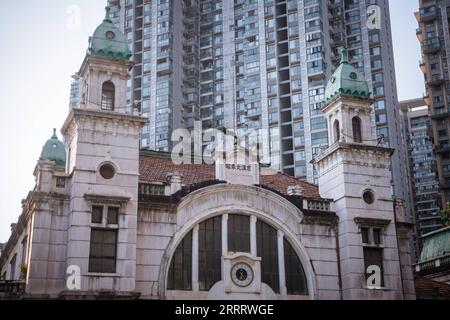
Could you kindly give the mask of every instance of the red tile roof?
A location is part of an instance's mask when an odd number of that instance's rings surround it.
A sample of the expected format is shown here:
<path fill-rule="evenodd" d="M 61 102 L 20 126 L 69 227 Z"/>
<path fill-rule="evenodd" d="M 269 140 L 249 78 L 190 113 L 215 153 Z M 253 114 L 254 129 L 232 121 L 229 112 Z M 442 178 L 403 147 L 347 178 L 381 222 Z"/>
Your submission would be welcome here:
<path fill-rule="evenodd" d="M 416 275 L 414 276 L 416 295 L 417 299 L 421 300 L 424 299 L 443 299 L 450 300 L 450 285 L 445 283 L 439 282 Z"/>
<path fill-rule="evenodd" d="M 216 180 L 215 175 L 215 166 L 204 164 L 187 164 L 177 165 L 173 163 L 171 159 L 167 154 L 152 152 L 147 155 L 143 153 L 140 156 L 139 166 L 141 183 L 165 183 L 167 174 L 177 172 L 183 175 L 183 185 L 189 185 L 197 184 L 206 181 Z M 318 187 L 314 185 L 304 181 L 279 172 L 274 175 L 261 175 L 260 180 L 261 185 L 271 188 L 282 194 L 287 195 L 288 186 L 300 186 L 301 196 L 309 198 L 320 198 Z"/>

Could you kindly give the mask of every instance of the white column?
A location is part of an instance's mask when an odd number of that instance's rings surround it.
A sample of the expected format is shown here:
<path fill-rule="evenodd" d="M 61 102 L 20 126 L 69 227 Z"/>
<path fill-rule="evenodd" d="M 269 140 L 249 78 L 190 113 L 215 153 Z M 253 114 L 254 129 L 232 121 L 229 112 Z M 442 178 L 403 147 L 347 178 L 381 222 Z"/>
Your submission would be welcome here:
<path fill-rule="evenodd" d="M 278 230 L 277 237 L 278 259 L 279 278 L 280 292 L 283 295 L 287 295 L 286 281 L 285 274 L 285 270 L 284 249 L 284 234 L 282 231 Z"/>
<path fill-rule="evenodd" d="M 199 237 L 198 239 L 199 233 L 199 225 L 197 225 L 193 228 L 192 239 L 192 289 L 195 293 L 199 291 L 199 281 L 198 283 L 199 277 L 198 279 L 199 273 Z"/>
<path fill-rule="evenodd" d="M 222 250 L 221 266 L 222 276 L 222 280 L 228 283 L 229 279 L 230 278 L 226 276 L 225 271 L 225 262 L 224 258 L 228 253 L 228 214 L 224 214 L 222 217 L 222 223 L 221 228 L 222 234 L 221 232 Z"/>
<path fill-rule="evenodd" d="M 224 214 L 222 217 L 222 256 L 224 256 L 228 254 L 228 214 Z"/>
<path fill-rule="evenodd" d="M 256 216 L 252 215 L 250 219 L 250 242 L 251 256 L 252 254 L 255 258 L 257 255 L 257 243 L 256 226 L 257 220 Z"/>

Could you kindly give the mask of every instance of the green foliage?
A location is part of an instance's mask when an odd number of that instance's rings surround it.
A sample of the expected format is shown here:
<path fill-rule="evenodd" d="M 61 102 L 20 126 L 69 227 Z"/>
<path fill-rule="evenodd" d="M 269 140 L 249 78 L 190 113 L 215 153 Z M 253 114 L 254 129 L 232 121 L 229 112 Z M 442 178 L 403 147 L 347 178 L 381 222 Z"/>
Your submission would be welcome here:
<path fill-rule="evenodd" d="M 441 210 L 441 215 L 444 221 L 444 226 L 450 226 L 450 202 L 448 202 L 446 208 Z"/>

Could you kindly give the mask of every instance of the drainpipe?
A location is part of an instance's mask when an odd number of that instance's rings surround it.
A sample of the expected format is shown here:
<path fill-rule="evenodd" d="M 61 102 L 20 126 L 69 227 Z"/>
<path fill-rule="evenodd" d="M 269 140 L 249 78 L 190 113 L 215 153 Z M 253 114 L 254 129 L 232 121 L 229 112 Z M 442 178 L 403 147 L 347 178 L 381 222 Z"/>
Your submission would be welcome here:
<path fill-rule="evenodd" d="M 335 236 L 336 248 L 337 263 L 338 271 L 338 280 L 339 290 L 340 300 L 343 300 L 343 296 L 342 279 L 341 265 L 339 264 L 341 263 L 340 252 L 339 235 L 338 230 L 338 226 L 337 223 L 334 227 Z"/>

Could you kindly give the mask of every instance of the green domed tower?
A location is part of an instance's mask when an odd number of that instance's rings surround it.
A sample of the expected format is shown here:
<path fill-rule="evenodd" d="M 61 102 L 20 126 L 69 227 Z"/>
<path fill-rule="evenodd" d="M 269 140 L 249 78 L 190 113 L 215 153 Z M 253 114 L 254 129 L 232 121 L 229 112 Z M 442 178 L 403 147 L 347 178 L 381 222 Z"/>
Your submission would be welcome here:
<path fill-rule="evenodd" d="M 341 60 L 339 66 L 330 79 L 326 87 L 325 94 L 325 102 L 328 103 L 339 95 L 344 95 L 362 98 L 369 99 L 370 93 L 368 84 L 362 73 L 348 62 L 348 56 L 347 51 L 344 47 L 340 49 Z"/>
<path fill-rule="evenodd" d="M 110 18 L 110 8 L 106 7 L 106 13 L 105 18 L 102 23 L 98 26 L 93 35 L 89 40 L 88 55 L 101 56 L 107 57 L 116 60 L 123 60 L 128 61 L 132 55 L 129 49 L 125 35 L 115 26 Z"/>
<path fill-rule="evenodd" d="M 66 162 L 66 151 L 64 143 L 59 140 L 56 134 L 56 129 L 54 129 L 53 135 L 44 145 L 41 153 L 40 160 L 48 160 L 53 161 L 59 166 L 65 166 Z"/>

